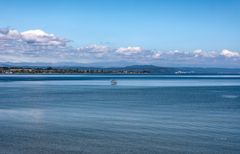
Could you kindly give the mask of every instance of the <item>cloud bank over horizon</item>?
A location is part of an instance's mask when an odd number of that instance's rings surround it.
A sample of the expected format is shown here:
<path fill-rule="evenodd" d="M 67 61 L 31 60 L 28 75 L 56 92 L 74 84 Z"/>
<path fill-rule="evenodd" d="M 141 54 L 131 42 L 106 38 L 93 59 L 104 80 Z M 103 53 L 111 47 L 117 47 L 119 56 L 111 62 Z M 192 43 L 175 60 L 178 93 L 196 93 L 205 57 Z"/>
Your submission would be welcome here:
<path fill-rule="evenodd" d="M 224 49 L 220 51 L 205 51 L 201 49 L 197 49 L 193 51 L 183 51 L 177 50 L 169 51 L 165 51 L 154 49 L 146 49 L 140 46 L 115 47 L 99 44 L 93 44 L 76 48 L 76 47 L 71 46 L 71 42 L 67 39 L 56 36 L 39 29 L 33 30 L 29 30 L 22 32 L 17 31 L 16 29 L 0 28 L 0 62 L 3 63 L 9 62 L 14 63 L 77 63 L 84 64 L 99 63 L 103 65 L 119 65 L 120 62 L 128 64 L 128 63 L 135 64 L 151 64 L 161 66 L 179 66 L 202 67 L 240 67 L 240 51 L 232 51 L 228 49 Z"/>

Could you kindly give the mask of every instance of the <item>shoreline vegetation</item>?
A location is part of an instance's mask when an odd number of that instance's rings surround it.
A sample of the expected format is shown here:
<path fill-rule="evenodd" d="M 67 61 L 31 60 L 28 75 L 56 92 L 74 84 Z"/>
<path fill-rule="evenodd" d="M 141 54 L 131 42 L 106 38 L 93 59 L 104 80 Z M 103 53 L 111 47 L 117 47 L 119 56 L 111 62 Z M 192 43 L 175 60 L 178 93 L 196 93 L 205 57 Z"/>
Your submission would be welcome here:
<path fill-rule="evenodd" d="M 184 67 L 180 68 L 168 67 L 162 67 L 151 65 L 131 65 L 133 66 L 119 67 L 110 67 L 106 68 L 98 67 L 76 67 L 78 66 L 70 67 L 60 67 L 38 66 L 0 66 L 0 74 L 149 74 L 170 75 L 195 75 L 193 74 L 200 75 L 240 75 L 240 68 L 230 69 L 232 68 L 194 68 L 188 67 L 190 68 Z"/>
<path fill-rule="evenodd" d="M 44 68 L 32 68 L 14 67 L 0 67 L 0 74 L 150 74 L 150 72 L 148 71 L 133 71 L 127 70 L 121 69 L 123 70 L 109 70 L 98 68 L 94 69 L 90 68 L 84 68 L 86 69 L 80 68 L 54 68 L 50 67 Z"/>

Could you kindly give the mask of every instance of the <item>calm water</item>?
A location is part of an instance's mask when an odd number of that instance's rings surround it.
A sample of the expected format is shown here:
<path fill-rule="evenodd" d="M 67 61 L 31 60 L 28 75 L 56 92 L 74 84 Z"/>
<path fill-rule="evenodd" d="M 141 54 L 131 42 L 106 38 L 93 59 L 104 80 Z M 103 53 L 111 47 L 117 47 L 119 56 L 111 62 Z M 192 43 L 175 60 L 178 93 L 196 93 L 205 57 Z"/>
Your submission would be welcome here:
<path fill-rule="evenodd" d="M 100 153 L 106 154 L 125 153 L 135 154 L 148 153 L 217 153 L 239 153 L 240 149 L 240 76 L 168 76 L 146 75 L 126 75 L 124 76 L 112 75 L 9 75 L 9 76 L 3 75 L 0 78 L 0 154 L 14 154 L 19 153 L 23 154 L 46 153 L 89 153 L 93 154 Z M 117 86 L 110 86 L 110 79 L 115 79 L 119 82 Z"/>

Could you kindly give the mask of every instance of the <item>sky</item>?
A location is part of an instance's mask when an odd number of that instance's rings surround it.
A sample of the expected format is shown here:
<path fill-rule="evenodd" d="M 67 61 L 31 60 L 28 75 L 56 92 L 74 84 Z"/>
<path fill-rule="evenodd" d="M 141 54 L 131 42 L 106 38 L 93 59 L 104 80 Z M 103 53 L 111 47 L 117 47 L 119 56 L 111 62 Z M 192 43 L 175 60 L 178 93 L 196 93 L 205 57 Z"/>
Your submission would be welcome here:
<path fill-rule="evenodd" d="M 38 63 L 42 62 L 53 63 L 61 63 L 65 62 L 70 63 L 98 64 L 105 65 L 152 64 L 162 66 L 180 66 L 213 67 L 240 67 L 240 0 L 234 0 L 140 0 L 123 0 L 119 1 L 113 0 L 60 0 L 30 0 L 0 0 L 0 62 L 23 62 Z"/>

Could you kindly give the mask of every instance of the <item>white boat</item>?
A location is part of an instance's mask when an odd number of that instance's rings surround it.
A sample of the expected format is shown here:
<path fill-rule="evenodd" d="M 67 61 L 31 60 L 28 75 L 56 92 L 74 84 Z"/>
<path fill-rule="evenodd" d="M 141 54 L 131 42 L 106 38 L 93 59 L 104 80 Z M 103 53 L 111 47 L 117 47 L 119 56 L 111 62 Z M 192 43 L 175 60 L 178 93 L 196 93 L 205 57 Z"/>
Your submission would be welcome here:
<path fill-rule="evenodd" d="M 115 80 L 111 80 L 111 85 L 117 85 L 117 81 Z"/>

